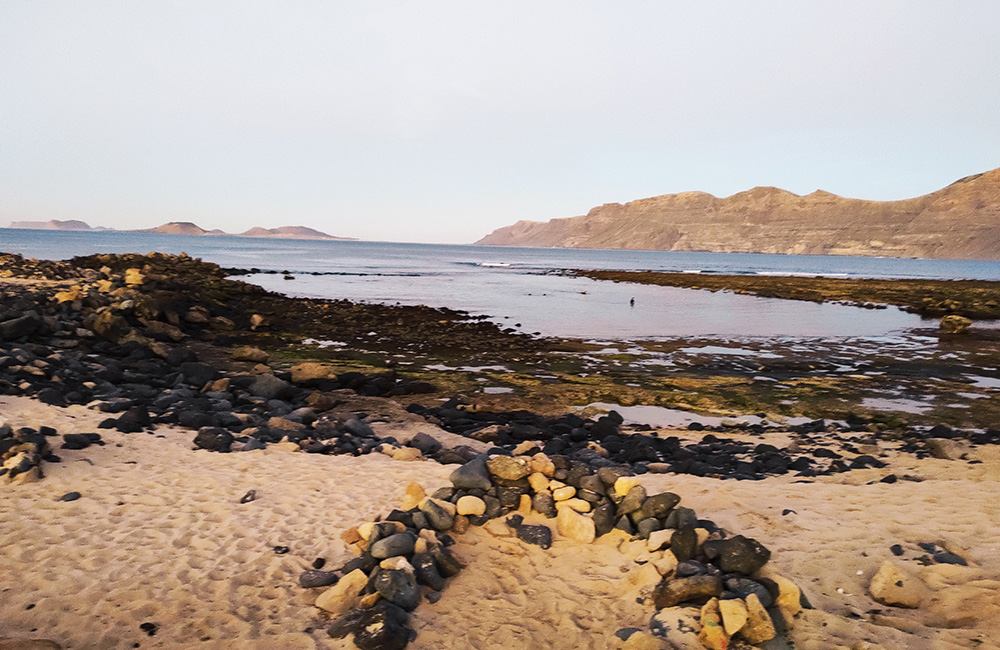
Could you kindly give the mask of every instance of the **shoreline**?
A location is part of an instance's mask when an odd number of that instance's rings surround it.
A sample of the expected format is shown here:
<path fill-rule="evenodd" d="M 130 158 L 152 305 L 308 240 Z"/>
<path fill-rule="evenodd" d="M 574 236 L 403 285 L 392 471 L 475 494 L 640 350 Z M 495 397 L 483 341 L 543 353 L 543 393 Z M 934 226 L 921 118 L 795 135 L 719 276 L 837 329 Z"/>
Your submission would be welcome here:
<path fill-rule="evenodd" d="M 803 589 L 812 608 L 791 615 L 782 634 L 798 648 L 876 648 L 876 638 L 894 648 L 989 647 L 1000 606 L 993 599 L 1000 582 L 996 553 L 1000 523 L 988 505 L 1000 479 L 1000 431 L 910 426 L 897 417 L 850 416 L 841 424 L 813 420 L 794 425 L 720 423 L 716 426 L 654 427 L 624 423 L 616 413 L 583 417 L 566 411 L 566 396 L 550 400 L 551 415 L 518 409 L 563 391 L 578 366 L 552 367 L 554 356 L 595 355 L 578 342 L 532 339 L 444 310 L 288 299 L 224 277 L 225 270 L 187 257 L 155 255 L 81 257 L 68 264 L 3 257 L 16 282 L 1 279 L 0 419 L 9 421 L 13 435 L 35 446 L 35 466 L 23 459 L 4 467 L 0 573 L 21 585 L 0 607 L 0 636 L 50 638 L 67 648 L 103 647 L 352 648 L 351 641 L 326 634 L 331 620 L 313 605 L 325 589 L 297 585 L 313 561 L 323 557 L 343 580 L 353 554 L 350 528 L 391 514 L 416 482 L 430 494 L 482 454 L 551 460 L 557 476 L 585 497 L 604 468 L 631 475 L 650 492 L 672 491 L 704 517 L 698 524 L 752 536 L 773 551 L 773 569 Z M 506 513 L 523 512 L 526 525 L 554 528 L 551 549 L 527 543 L 509 519 L 476 520 L 466 533 L 454 531 L 455 553 L 466 566 L 434 600 L 420 603 L 394 642 L 416 631 L 409 648 L 479 647 L 654 648 L 699 641 L 681 630 L 700 628 L 697 606 L 668 607 L 651 620 L 656 586 L 671 579 L 657 564 L 667 554 L 647 550 L 651 530 L 613 531 L 586 545 L 536 510 L 527 487 L 513 481 L 522 506 L 498 501 Z M 715 382 L 731 391 L 740 374 L 763 372 L 712 348 L 684 352 L 686 342 L 648 344 L 643 354 L 682 354 L 695 361 L 672 382 Z M 912 611 L 873 604 L 869 585 L 885 559 L 899 563 L 929 589 L 926 604 Z M 426 373 L 402 364 L 416 358 L 471 361 L 479 356 L 507 364 L 444 383 L 457 369 Z M 484 374 L 536 390 L 531 402 L 517 394 L 462 396 L 455 385 L 475 386 Z M 303 355 L 301 340 L 336 324 L 345 344 Z M 620 370 L 594 384 L 599 395 L 615 384 L 636 398 L 649 391 Z M 780 365 L 774 371 L 817 375 L 817 368 Z M 936 559 L 944 552 L 962 558 L 964 568 Z M 663 615 L 689 621 L 668 630 Z M 560 374 L 546 385 L 536 379 L 539 372 Z M 925 564 L 923 544 L 939 550 Z M 604 370 L 624 362 L 608 358 Z"/>

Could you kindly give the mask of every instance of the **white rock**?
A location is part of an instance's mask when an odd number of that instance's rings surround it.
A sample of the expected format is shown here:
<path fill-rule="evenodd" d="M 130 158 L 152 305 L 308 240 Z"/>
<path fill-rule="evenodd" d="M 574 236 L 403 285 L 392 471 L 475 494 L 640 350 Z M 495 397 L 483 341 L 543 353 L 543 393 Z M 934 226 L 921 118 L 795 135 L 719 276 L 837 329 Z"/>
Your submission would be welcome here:
<path fill-rule="evenodd" d="M 456 505 L 457 513 L 461 515 L 469 515 L 476 516 L 483 515 L 486 509 L 486 505 L 484 501 L 478 497 L 470 495 L 460 497 Z"/>

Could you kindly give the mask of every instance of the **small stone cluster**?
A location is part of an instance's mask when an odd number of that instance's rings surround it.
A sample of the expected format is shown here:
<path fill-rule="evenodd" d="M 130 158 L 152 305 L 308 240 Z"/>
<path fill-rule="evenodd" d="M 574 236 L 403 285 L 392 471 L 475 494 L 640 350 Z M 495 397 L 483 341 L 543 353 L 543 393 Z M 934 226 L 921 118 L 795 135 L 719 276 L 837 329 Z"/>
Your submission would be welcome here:
<path fill-rule="evenodd" d="M 25 426 L 14 430 L 8 423 L 0 424 L 0 480 L 9 484 L 20 484 L 34 482 L 44 477 L 41 464 L 44 459 L 51 462 L 59 459 L 53 455 L 47 438 L 56 435 L 56 431 L 50 427 L 44 426 L 37 430 Z"/>
<path fill-rule="evenodd" d="M 545 524 L 524 524 L 524 517 L 534 512 L 554 520 L 560 536 L 584 545 L 616 529 L 647 544 L 646 567 L 655 574 L 656 585 L 651 598 L 658 609 L 703 602 L 701 640 L 707 648 L 724 649 L 733 636 L 755 645 L 777 635 L 776 617 L 787 628 L 801 608 L 799 590 L 791 581 L 781 578 L 766 579 L 758 574 L 770 558 L 770 551 L 755 540 L 741 536 L 729 537 L 711 521 L 699 519 L 693 510 L 680 506 L 680 497 L 670 491 L 649 496 L 638 478 L 625 469 L 606 467 L 595 472 L 583 463 L 541 453 L 532 456 L 480 455 L 451 472 L 451 487 L 443 487 L 428 497 L 417 483 L 408 486 L 403 504 L 382 520 L 348 530 L 343 538 L 354 547 L 358 556 L 336 571 L 306 570 L 299 580 L 303 587 L 331 586 L 317 597 L 316 606 L 338 616 L 328 631 L 337 638 L 353 633 L 361 650 L 399 650 L 409 643 L 408 616 L 424 596 L 435 603 L 449 578 L 463 568 L 460 560 L 447 549 L 455 542 L 451 536 L 502 517 L 522 541 L 548 549 L 553 541 L 552 529 Z"/>

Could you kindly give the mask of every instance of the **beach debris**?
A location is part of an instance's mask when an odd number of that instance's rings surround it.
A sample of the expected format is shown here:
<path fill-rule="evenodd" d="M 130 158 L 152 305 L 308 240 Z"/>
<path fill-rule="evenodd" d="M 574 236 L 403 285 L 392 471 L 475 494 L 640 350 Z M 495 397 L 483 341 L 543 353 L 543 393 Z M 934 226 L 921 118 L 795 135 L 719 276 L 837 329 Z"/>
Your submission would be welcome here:
<path fill-rule="evenodd" d="M 239 503 L 244 504 L 251 502 L 257 499 L 257 495 L 256 490 L 249 490 L 240 498 Z"/>

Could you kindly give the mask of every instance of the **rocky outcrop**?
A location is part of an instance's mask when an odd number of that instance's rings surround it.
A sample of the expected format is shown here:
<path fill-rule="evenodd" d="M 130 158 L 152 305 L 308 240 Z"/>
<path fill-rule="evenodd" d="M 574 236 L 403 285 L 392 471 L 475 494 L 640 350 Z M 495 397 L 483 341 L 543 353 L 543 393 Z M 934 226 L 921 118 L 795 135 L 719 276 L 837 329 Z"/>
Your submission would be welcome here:
<path fill-rule="evenodd" d="M 351 238 L 336 237 L 323 232 L 308 227 L 300 226 L 283 226 L 276 228 L 270 228 L 254 227 L 240 234 L 240 236 L 247 237 L 293 239 L 313 239 L 324 240 L 355 241 Z"/>
<path fill-rule="evenodd" d="M 612 203 L 593 208 L 587 215 L 541 222 L 522 221 L 497 230 L 475 243 L 483 245 L 725 252 L 739 252 L 979 259 L 1000 258 L 1000 168 L 986 173 L 967 177 L 929 195 L 898 201 L 873 201 L 845 198 L 820 190 L 804 196 L 771 187 L 758 187 L 723 199 L 703 192 L 687 192 L 637 200 L 624 204 Z"/>

